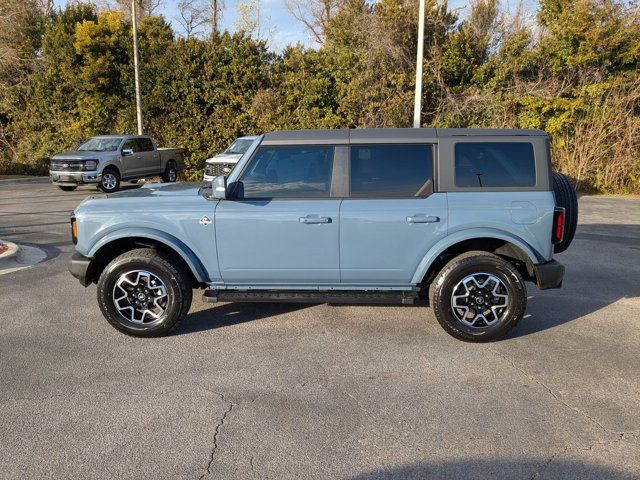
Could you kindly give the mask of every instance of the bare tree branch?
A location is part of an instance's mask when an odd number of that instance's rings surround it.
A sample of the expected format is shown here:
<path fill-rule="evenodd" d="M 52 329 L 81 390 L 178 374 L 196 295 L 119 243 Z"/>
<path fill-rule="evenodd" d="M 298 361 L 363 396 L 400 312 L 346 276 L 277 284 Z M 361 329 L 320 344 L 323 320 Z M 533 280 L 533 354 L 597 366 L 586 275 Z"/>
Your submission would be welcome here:
<path fill-rule="evenodd" d="M 177 5 L 178 13 L 176 20 L 183 29 L 186 38 L 190 38 L 200 33 L 199 29 L 204 26 L 209 22 L 209 6 L 205 4 L 205 0 L 179 0 Z"/>
<path fill-rule="evenodd" d="M 295 19 L 299 21 L 311 32 L 315 39 L 319 44 L 323 44 L 325 40 L 325 33 L 329 25 L 329 22 L 343 4 L 345 0 L 284 0 L 287 8 L 290 13 Z"/>

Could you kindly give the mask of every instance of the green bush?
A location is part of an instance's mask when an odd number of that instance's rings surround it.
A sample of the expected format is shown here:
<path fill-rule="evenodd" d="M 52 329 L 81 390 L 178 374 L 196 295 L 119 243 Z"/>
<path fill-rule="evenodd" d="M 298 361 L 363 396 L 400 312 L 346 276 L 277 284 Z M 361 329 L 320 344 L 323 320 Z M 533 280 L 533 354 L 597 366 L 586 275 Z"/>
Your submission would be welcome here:
<path fill-rule="evenodd" d="M 425 39 L 423 118 L 424 126 L 463 127 L 544 128 L 550 135 L 556 168 L 572 176 L 583 190 L 603 192 L 640 192 L 640 22 L 637 8 L 622 0 L 541 0 L 535 27 L 518 14 L 509 16 L 495 0 L 473 0 L 468 13 L 460 18 L 444 6 L 427 8 Z M 346 0 L 321 29 L 323 44 L 313 49 L 291 44 L 278 53 L 246 34 L 222 33 L 206 39 L 178 39 L 163 17 L 145 17 L 139 24 L 144 127 L 162 145 L 184 147 L 187 154 L 184 179 L 201 179 L 205 159 L 224 149 L 234 137 L 279 129 L 411 126 L 412 117 L 417 24 L 417 2 L 413 0 Z M 0 58 L 0 173 L 46 174 L 50 155 L 74 147 L 85 137 L 100 134 L 135 132 L 131 24 L 116 12 L 98 12 L 92 4 L 72 3 L 46 17 L 39 13 L 37 0 L 5 0 L 0 7 L 0 48 L 9 53 Z"/>

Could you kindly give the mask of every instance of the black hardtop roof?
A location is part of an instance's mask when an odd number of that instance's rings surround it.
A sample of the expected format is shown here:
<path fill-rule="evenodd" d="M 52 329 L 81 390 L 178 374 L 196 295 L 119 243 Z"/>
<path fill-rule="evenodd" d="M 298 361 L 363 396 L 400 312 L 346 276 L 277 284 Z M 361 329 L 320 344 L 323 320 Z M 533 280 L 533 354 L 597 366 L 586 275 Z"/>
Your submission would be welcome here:
<path fill-rule="evenodd" d="M 515 129 L 490 129 L 456 128 L 439 129 L 433 128 L 376 128 L 374 129 L 344 129 L 322 130 L 285 130 L 266 133 L 262 143 L 268 145 L 281 145 L 294 143 L 313 144 L 381 143 L 405 142 L 409 143 L 426 142 L 436 142 L 438 138 L 462 136 L 492 137 L 507 136 L 547 136 L 546 132 L 541 130 Z"/>

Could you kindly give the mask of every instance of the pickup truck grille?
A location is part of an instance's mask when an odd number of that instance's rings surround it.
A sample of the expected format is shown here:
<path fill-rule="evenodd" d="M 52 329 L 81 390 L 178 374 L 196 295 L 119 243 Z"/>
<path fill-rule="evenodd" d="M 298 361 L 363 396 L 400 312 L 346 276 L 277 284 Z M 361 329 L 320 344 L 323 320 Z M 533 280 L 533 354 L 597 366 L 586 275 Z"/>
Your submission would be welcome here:
<path fill-rule="evenodd" d="M 64 171 L 77 172 L 83 170 L 83 161 L 74 161 L 56 160 L 51 162 L 50 167 L 50 171 Z"/>
<path fill-rule="evenodd" d="M 207 163 L 205 166 L 205 175 L 212 176 L 229 175 L 235 166 L 235 164 L 229 163 Z"/>

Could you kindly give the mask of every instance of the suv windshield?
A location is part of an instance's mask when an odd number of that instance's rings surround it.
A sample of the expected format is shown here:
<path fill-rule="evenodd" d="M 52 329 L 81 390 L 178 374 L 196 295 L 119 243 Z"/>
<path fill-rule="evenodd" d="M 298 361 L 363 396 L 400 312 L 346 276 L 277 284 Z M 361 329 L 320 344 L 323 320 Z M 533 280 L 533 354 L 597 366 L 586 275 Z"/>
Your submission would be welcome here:
<path fill-rule="evenodd" d="M 112 151 L 116 151 L 121 142 L 122 138 L 118 137 L 93 137 L 86 141 L 81 144 L 77 149 L 79 151 L 94 151 L 99 152 Z"/>
<path fill-rule="evenodd" d="M 250 147 L 254 140 L 252 139 L 237 139 L 222 153 L 227 154 L 244 154 Z"/>

